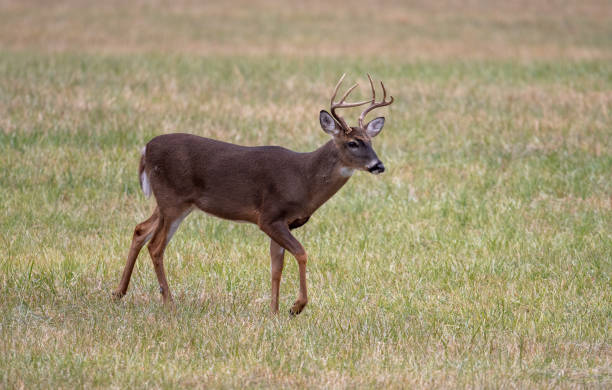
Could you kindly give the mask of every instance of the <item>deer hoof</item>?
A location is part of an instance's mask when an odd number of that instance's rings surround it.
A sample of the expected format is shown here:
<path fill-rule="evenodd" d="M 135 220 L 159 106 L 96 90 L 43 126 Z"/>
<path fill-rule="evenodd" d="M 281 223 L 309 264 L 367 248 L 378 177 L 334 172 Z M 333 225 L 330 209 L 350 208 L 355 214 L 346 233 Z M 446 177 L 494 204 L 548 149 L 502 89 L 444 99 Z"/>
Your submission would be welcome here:
<path fill-rule="evenodd" d="M 111 295 L 113 301 L 119 301 L 125 294 L 119 291 L 113 291 Z"/>
<path fill-rule="evenodd" d="M 306 305 L 305 303 L 302 303 L 298 301 L 297 300 L 289 311 L 290 315 L 295 316 L 301 313 Z"/>

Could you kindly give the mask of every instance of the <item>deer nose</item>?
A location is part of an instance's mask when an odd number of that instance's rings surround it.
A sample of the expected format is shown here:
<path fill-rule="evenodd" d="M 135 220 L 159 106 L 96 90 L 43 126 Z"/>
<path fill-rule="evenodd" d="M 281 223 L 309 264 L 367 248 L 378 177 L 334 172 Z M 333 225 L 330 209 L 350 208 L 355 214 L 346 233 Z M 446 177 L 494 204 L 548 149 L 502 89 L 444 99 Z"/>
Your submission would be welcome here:
<path fill-rule="evenodd" d="M 375 164 L 369 167 L 368 170 L 369 172 L 375 174 L 379 174 L 385 171 L 385 168 L 382 162 L 383 161 L 378 160 Z"/>

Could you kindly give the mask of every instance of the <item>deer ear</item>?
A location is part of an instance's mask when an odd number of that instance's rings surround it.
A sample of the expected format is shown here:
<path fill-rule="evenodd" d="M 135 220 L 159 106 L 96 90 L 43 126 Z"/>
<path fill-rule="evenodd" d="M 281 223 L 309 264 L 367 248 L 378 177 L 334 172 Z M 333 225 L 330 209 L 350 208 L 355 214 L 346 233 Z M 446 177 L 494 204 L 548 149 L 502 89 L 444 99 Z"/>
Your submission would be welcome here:
<path fill-rule="evenodd" d="M 332 116 L 325 110 L 321 110 L 319 118 L 322 129 L 327 133 L 334 136 L 339 134 L 340 130 Z"/>
<path fill-rule="evenodd" d="M 377 117 L 368 123 L 366 127 L 366 134 L 370 137 L 372 138 L 378 135 L 382 129 L 384 125 L 385 120 L 384 117 Z"/>

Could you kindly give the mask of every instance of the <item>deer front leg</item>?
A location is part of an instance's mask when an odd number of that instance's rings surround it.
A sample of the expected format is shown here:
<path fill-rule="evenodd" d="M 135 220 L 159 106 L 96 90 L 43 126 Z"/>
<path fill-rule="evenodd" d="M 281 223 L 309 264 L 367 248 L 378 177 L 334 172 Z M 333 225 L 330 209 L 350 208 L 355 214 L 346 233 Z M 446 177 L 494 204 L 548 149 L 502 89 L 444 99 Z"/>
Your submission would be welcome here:
<path fill-rule="evenodd" d="M 296 259 L 298 263 L 300 286 L 298 297 L 294 304 L 290 310 L 290 314 L 295 315 L 299 314 L 307 304 L 308 300 L 307 296 L 306 275 L 306 269 L 307 255 L 304 249 L 297 239 L 291 234 L 286 222 L 282 221 L 269 224 L 260 224 L 260 228 L 276 243 L 289 251 Z M 278 310 L 278 288 L 276 291 L 276 298 L 274 292 L 274 280 L 271 288 L 273 288 L 272 305 L 276 302 L 275 307 L 271 306 L 274 313 L 274 309 Z M 280 273 L 278 281 L 280 282 Z"/>
<path fill-rule="evenodd" d="M 270 307 L 273 314 L 278 314 L 279 302 L 278 304 L 279 294 L 280 282 L 283 269 L 284 265 L 284 255 L 285 249 L 277 243 L 271 238 L 270 245 L 271 267 L 271 300 Z"/>
<path fill-rule="evenodd" d="M 295 315 L 300 314 L 303 309 L 306 305 L 308 301 L 307 295 L 306 276 L 306 270 L 307 256 L 305 252 L 304 253 L 296 255 L 296 258 L 298 262 L 299 274 L 300 288 L 298 298 L 290 310 L 290 314 Z"/>

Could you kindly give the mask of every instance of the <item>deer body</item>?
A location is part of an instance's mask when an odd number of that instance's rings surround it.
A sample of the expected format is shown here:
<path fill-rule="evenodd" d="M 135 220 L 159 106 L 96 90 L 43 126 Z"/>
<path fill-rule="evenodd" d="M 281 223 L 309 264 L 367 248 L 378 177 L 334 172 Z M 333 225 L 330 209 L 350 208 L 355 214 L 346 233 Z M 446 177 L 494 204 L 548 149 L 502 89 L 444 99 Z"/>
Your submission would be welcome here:
<path fill-rule="evenodd" d="M 342 175 L 343 164 L 330 141 L 312 153 L 299 153 L 277 146 L 245 147 L 188 134 L 179 134 L 160 135 L 149 142 L 142 157 L 142 173 L 154 192 L 159 207 L 188 208 L 194 206 L 208 213 L 224 219 L 246 221 L 259 225 L 266 221 L 281 218 L 291 225 L 307 218 L 346 183 L 349 178 Z"/>
<path fill-rule="evenodd" d="M 292 314 L 299 314 L 307 303 L 306 270 L 307 255 L 303 247 L 290 231 L 305 224 L 313 213 L 345 184 L 355 169 L 366 170 L 376 174 L 385 170 L 371 146 L 370 138 L 378 134 L 384 123 L 384 118 L 376 118 L 366 126 L 362 125 L 363 115 L 373 108 L 392 103 L 384 101 L 376 105 L 374 88 L 371 80 L 373 95 L 370 107 L 360 117 L 360 126 L 351 128 L 334 112 L 335 108 L 352 107 L 358 103 L 343 103 L 353 86 L 338 103 L 333 103 L 341 79 L 332 98 L 332 114 L 321 111 L 320 120 L 323 130 L 332 136 L 332 140 L 311 153 L 300 153 L 276 146 L 246 147 L 183 133 L 161 135 L 151 140 L 143 150 L 139 168 L 141 186 L 146 195 L 154 194 L 157 206 L 151 217 L 136 226 L 122 279 L 113 296 L 120 298 L 125 295 L 136 259 L 141 248 L 147 241 L 164 302 L 169 304 L 172 300 L 163 265 L 163 255 L 165 248 L 184 218 L 195 208 L 221 218 L 254 223 L 271 238 L 270 246 L 272 287 L 271 310 L 277 313 L 280 280 L 284 263 L 284 253 L 287 249 L 298 261 L 300 286 L 298 298 L 291 309 Z"/>

